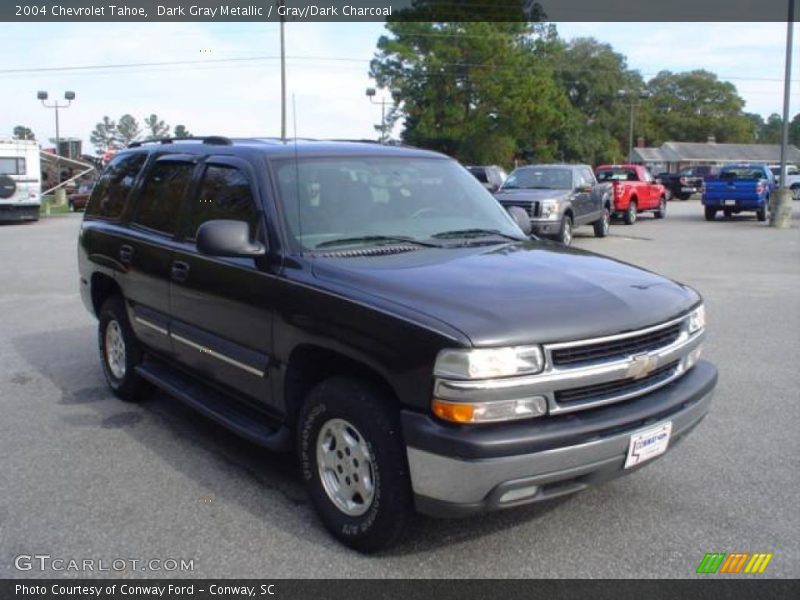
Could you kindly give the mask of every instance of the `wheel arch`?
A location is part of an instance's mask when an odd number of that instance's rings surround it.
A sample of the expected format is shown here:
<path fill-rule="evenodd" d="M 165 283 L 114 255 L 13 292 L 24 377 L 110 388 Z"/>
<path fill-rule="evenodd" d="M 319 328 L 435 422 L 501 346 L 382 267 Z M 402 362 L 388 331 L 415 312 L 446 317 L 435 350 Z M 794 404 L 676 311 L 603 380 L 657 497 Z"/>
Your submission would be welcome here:
<path fill-rule="evenodd" d="M 385 375 L 376 368 L 358 359 L 335 350 L 311 343 L 303 343 L 293 349 L 287 362 L 283 383 L 283 399 L 288 424 L 293 427 L 306 396 L 316 385 L 327 379 L 337 376 L 352 377 L 378 387 L 392 403 L 399 408 L 400 404 L 397 393 Z"/>
<path fill-rule="evenodd" d="M 91 275 L 90 284 L 92 305 L 95 316 L 98 316 L 103 303 L 110 297 L 117 294 L 122 296 L 122 292 L 120 286 L 114 278 L 104 273 L 97 272 Z"/>

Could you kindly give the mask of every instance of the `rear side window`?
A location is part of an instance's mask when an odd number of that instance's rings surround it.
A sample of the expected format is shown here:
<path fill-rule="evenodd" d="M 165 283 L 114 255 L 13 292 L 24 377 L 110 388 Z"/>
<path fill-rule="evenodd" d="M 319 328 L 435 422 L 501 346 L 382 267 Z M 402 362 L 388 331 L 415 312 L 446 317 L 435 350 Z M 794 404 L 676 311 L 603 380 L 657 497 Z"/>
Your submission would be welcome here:
<path fill-rule="evenodd" d="M 254 198 L 248 178 L 241 170 L 231 166 L 211 164 L 207 167 L 200 185 L 199 192 L 194 203 L 188 236 L 193 239 L 199 226 L 208 220 L 225 219 L 244 221 L 250 225 L 250 233 L 253 237 L 257 229 L 258 215 Z"/>
<path fill-rule="evenodd" d="M 123 211 L 127 198 L 144 163 L 147 155 L 143 153 L 120 155 L 114 158 L 107 166 L 95 187 L 87 208 L 86 213 L 93 216 L 111 219 L 119 218 Z"/>
<path fill-rule="evenodd" d="M 182 200 L 188 188 L 194 168 L 194 164 L 190 163 L 167 161 L 156 162 L 143 187 L 134 223 L 165 234 L 173 234 L 176 230 L 178 217 Z"/>

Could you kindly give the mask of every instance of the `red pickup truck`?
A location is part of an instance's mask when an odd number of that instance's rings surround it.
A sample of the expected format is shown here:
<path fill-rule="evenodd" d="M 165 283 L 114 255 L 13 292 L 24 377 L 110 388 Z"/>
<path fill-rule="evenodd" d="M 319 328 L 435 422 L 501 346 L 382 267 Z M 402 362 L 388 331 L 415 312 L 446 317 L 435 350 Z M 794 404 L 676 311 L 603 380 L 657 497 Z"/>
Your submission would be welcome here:
<path fill-rule="evenodd" d="M 623 218 L 626 224 L 631 225 L 637 220 L 638 213 L 649 211 L 654 213 L 655 218 L 664 218 L 666 214 L 667 204 L 665 187 L 660 184 L 656 183 L 649 171 L 643 166 L 631 164 L 601 165 L 596 168 L 596 177 L 599 183 L 609 183 L 612 189 L 613 207 L 613 216 Z"/>

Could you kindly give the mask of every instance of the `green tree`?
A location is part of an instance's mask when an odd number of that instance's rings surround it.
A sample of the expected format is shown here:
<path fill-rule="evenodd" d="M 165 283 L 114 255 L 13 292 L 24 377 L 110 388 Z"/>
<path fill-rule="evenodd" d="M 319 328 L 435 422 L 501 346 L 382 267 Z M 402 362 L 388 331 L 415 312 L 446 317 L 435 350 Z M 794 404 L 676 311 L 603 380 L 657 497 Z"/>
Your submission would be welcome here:
<path fill-rule="evenodd" d="M 20 125 L 13 127 L 13 139 L 22 140 L 35 140 L 35 136 L 33 132 L 30 128 Z"/>
<path fill-rule="evenodd" d="M 119 120 L 116 129 L 116 139 L 122 146 L 126 146 L 135 141 L 141 136 L 142 131 L 137 120 L 131 114 L 124 114 Z"/>
<path fill-rule="evenodd" d="M 390 35 L 379 38 L 377 52 L 371 64 L 370 74 L 379 86 L 396 91 L 399 102 L 387 117 L 390 125 L 401 117 L 405 118 L 402 139 L 408 143 L 445 152 L 464 162 L 510 164 L 516 155 L 531 160 L 547 160 L 559 157 L 558 143 L 553 139 L 552 132 L 561 129 L 569 119 L 570 105 L 563 90 L 554 80 L 552 62 L 546 58 L 554 43 L 555 29 L 542 24 L 521 22 L 410 22 L 387 22 Z"/>
<path fill-rule="evenodd" d="M 732 143 L 752 141 L 752 122 L 743 113 L 744 101 L 738 94 L 733 84 L 719 80 L 716 75 L 704 70 L 696 70 L 684 73 L 661 72 L 647 83 L 652 98 L 648 101 L 652 122 L 662 140 L 705 142 L 712 134 L 718 142 L 728 142 Z"/>
<path fill-rule="evenodd" d="M 800 147 L 800 113 L 797 113 L 789 123 L 789 143 L 794 145 Z"/>
<path fill-rule="evenodd" d="M 644 89 L 644 84 L 639 73 L 628 68 L 626 58 L 613 50 L 611 46 L 591 38 L 576 38 L 567 44 L 561 43 L 554 55 L 556 78 L 564 89 L 574 110 L 570 124 L 557 134 L 562 139 L 561 144 L 567 159 L 596 164 L 600 162 L 615 162 L 623 159 L 627 151 L 629 132 L 629 105 L 619 99 L 619 93 Z M 636 134 L 642 133 L 647 120 L 640 114 Z"/>
<path fill-rule="evenodd" d="M 756 113 L 744 113 L 744 117 L 748 120 L 750 129 L 750 135 L 752 143 L 761 143 L 762 133 L 764 125 L 764 120 L 762 116 Z"/>
<path fill-rule="evenodd" d="M 772 113 L 767 118 L 762 127 L 760 135 L 760 143 L 769 144 L 780 144 L 782 137 L 783 118 L 778 113 Z"/>
<path fill-rule="evenodd" d="M 146 139 L 149 140 L 158 139 L 164 137 L 169 137 L 170 127 L 164 121 L 159 119 L 156 114 L 151 114 L 143 120 L 147 134 Z"/>
<path fill-rule="evenodd" d="M 175 126 L 174 133 L 174 137 L 179 138 L 185 138 L 192 137 L 192 135 L 183 124 L 179 124 Z"/>
<path fill-rule="evenodd" d="M 90 142 L 96 147 L 96 153 L 100 155 L 109 150 L 116 147 L 118 138 L 116 121 L 111 120 L 108 116 L 104 116 L 102 121 L 96 124 L 95 128 L 90 134 Z"/>

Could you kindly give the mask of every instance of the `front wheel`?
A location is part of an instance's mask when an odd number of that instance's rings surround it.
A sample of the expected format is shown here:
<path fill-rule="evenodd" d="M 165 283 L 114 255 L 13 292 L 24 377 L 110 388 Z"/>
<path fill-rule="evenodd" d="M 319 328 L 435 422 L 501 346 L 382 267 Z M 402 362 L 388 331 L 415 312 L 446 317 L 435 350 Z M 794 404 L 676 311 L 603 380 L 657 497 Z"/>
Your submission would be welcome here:
<path fill-rule="evenodd" d="M 638 209 L 636 201 L 631 201 L 624 215 L 624 223 L 627 225 L 632 225 L 636 222 L 638 215 Z"/>
<path fill-rule="evenodd" d="M 604 207 L 602 217 L 593 223 L 594 233 L 595 237 L 602 238 L 608 235 L 610 228 L 610 213 L 608 208 Z"/>
<path fill-rule="evenodd" d="M 114 394 L 123 400 L 133 402 L 141 400 L 152 387 L 135 372 L 135 367 L 143 361 L 143 351 L 130 326 L 125 309 L 124 300 L 119 296 L 111 296 L 102 306 L 99 314 L 98 343 L 104 375 Z"/>
<path fill-rule="evenodd" d="M 568 215 L 564 215 L 562 219 L 558 235 L 556 240 L 565 246 L 569 246 L 571 244 L 573 236 L 573 223 L 572 218 Z"/>
<path fill-rule="evenodd" d="M 412 496 L 404 443 L 402 439 L 398 411 L 386 393 L 376 387 L 354 379 L 336 377 L 322 382 L 310 392 L 303 405 L 298 422 L 298 452 L 303 480 L 313 505 L 327 529 L 344 544 L 365 553 L 375 552 L 395 544 L 401 537 L 412 509 Z"/>
<path fill-rule="evenodd" d="M 655 219 L 662 219 L 666 216 L 667 208 L 667 202 L 666 198 L 662 196 L 659 203 L 659 207 L 654 213 Z"/>
<path fill-rule="evenodd" d="M 715 208 L 711 207 L 705 207 L 704 211 L 705 215 L 705 220 L 707 221 L 711 221 L 715 220 L 717 210 Z"/>

